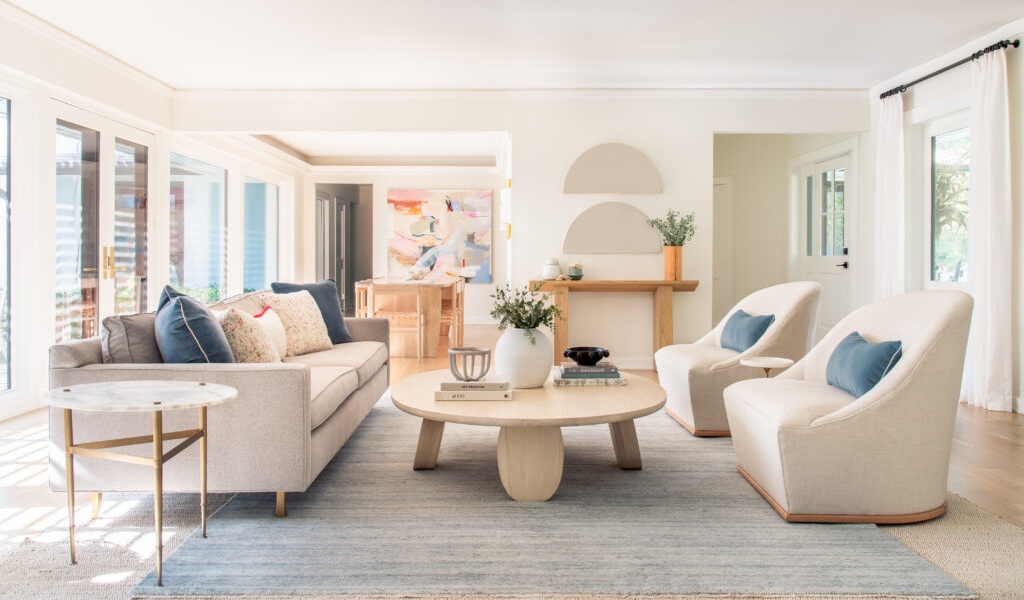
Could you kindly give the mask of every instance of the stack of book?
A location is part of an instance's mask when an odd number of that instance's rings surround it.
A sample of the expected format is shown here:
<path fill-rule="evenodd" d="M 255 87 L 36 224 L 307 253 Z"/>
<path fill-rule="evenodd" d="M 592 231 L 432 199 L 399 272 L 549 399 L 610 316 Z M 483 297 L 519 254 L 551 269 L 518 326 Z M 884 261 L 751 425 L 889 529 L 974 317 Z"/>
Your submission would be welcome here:
<path fill-rule="evenodd" d="M 486 378 L 476 381 L 463 381 L 454 378 L 440 382 L 440 389 L 435 391 L 435 400 L 509 400 L 513 398 L 513 393 L 509 380 L 498 378 Z"/>
<path fill-rule="evenodd" d="M 585 366 L 570 362 L 562 363 L 557 374 L 553 379 L 554 385 L 562 387 L 567 386 L 599 386 L 626 385 L 626 379 L 622 378 L 616 365 L 610 362 L 603 361 L 591 366 Z"/>

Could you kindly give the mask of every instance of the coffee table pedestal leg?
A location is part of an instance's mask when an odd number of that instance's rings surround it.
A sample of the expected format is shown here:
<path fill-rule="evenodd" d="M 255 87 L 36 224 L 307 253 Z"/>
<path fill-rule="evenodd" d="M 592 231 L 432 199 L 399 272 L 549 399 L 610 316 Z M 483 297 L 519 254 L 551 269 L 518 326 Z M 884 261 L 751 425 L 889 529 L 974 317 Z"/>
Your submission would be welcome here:
<path fill-rule="evenodd" d="M 560 427 L 501 427 L 499 435 L 497 452 L 499 473 L 503 485 L 509 496 L 518 501 L 529 502 L 539 502 L 548 500 L 556 491 L 561 481 L 564 455 L 562 434 Z"/>

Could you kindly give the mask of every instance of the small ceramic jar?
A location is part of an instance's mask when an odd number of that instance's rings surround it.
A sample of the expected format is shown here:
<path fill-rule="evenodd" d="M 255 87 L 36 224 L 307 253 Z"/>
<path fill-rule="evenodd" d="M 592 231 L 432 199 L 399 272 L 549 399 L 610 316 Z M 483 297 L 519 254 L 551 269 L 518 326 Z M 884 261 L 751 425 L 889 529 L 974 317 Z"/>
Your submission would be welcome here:
<path fill-rule="evenodd" d="M 551 258 L 553 259 L 548 259 L 542 269 L 542 279 L 547 280 L 552 280 L 557 279 L 562 272 L 557 259 Z"/>

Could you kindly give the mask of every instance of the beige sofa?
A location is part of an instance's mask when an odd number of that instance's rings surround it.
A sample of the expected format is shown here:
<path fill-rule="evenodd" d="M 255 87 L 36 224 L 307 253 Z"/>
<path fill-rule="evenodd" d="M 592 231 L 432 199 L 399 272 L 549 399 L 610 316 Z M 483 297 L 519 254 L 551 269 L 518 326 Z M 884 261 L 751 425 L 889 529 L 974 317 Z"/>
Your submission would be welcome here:
<path fill-rule="evenodd" d="M 344 321 L 355 341 L 323 351 L 287 358 L 281 363 L 176 364 L 154 363 L 104 363 L 100 337 L 57 344 L 50 348 L 49 384 L 51 388 L 77 384 L 136 379 L 200 381 L 229 385 L 239 391 L 237 399 L 209 408 L 208 486 L 210 492 L 277 492 L 277 514 L 285 515 L 285 492 L 304 492 L 344 444 L 389 386 L 388 320 L 379 318 L 358 318 Z M 75 485 L 77 491 L 153 491 L 152 470 L 88 457 L 75 457 Z M 74 415 L 74 441 L 78 443 L 96 440 L 152 434 L 151 413 L 105 413 L 78 411 Z M 194 445 L 164 465 L 164 490 L 171 492 L 199 492 L 198 446 Z M 50 488 L 55 491 L 66 491 L 63 425 L 60 409 L 51 408 L 49 423 L 50 457 Z M 196 410 L 166 411 L 163 422 L 166 431 L 195 428 L 198 419 Z M 253 293 L 211 307 L 219 310 L 232 306 L 253 314 L 263 307 Z M 145 444 L 120 450 L 151 456 L 151 445 Z"/>

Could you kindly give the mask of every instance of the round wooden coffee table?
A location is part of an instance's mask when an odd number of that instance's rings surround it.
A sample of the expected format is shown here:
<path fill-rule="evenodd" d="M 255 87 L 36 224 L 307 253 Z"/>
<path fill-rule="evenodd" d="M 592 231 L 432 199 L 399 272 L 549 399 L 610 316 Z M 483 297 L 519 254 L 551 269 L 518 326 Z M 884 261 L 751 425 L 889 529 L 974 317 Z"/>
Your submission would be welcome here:
<path fill-rule="evenodd" d="M 652 380 L 624 373 L 628 384 L 620 386 L 555 387 L 550 378 L 543 388 L 513 390 L 513 400 L 436 401 L 433 392 L 439 389 L 442 380 L 451 377 L 449 370 L 436 370 L 411 376 L 393 385 L 391 391 L 392 400 L 399 409 L 423 419 L 413 469 L 434 469 L 446 422 L 499 427 L 498 464 L 501 481 L 510 497 L 519 501 L 545 501 L 555 493 L 561 481 L 563 462 L 563 442 L 561 427 L 608 423 L 618 466 L 623 469 L 642 469 L 642 463 L 634 419 L 656 412 L 665 404 L 665 390 Z"/>

